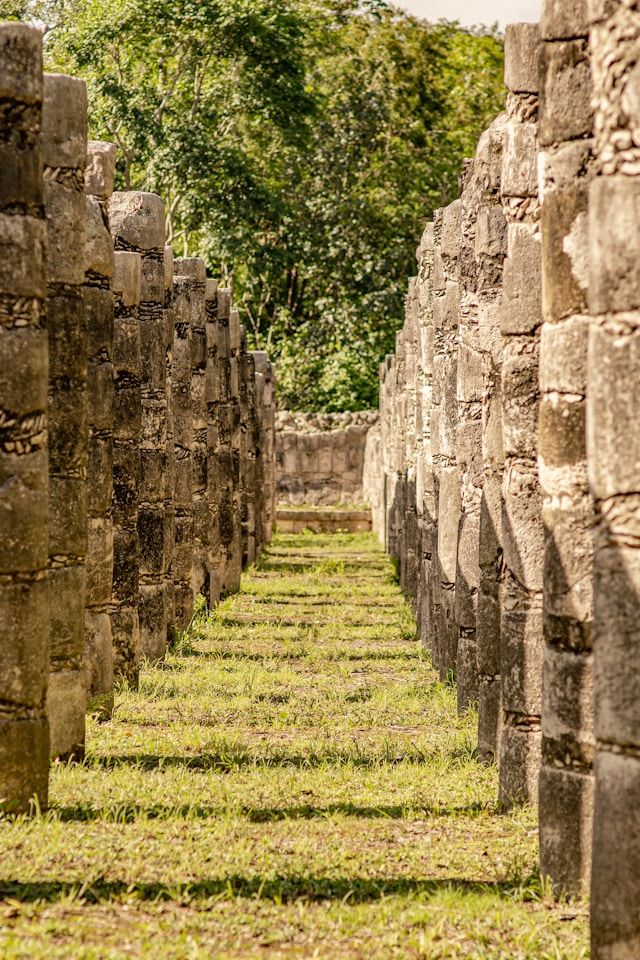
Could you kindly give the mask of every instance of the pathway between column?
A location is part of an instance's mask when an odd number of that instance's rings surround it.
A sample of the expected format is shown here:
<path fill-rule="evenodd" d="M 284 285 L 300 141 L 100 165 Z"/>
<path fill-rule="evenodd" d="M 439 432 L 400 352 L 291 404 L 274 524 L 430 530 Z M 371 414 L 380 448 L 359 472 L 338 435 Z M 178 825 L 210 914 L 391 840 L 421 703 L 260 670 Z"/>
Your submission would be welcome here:
<path fill-rule="evenodd" d="M 253 958 L 368 958 L 566 959 L 587 957 L 584 908 L 552 905 L 531 873 L 537 843 L 534 816 L 526 810 L 500 817 L 493 804 L 496 773 L 474 760 L 475 716 L 457 718 L 455 691 L 441 684 L 415 644 L 413 620 L 395 582 L 391 567 L 371 535 L 335 536 L 279 536 L 259 567 L 244 577 L 241 594 L 224 602 L 208 620 L 200 620 L 163 665 L 143 671 L 139 693 L 120 692 L 114 722 L 89 727 L 87 763 L 80 767 L 56 766 L 52 780 L 52 810 L 45 818 L 0 823 L 0 955 L 4 960 L 152 958 L 156 960 L 242 960 Z"/>

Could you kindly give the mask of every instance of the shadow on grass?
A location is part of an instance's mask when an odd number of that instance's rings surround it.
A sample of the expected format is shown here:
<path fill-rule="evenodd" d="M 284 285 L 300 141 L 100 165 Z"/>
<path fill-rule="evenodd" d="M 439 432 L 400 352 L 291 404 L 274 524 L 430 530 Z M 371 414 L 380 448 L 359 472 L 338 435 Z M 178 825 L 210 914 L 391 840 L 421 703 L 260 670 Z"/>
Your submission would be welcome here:
<path fill-rule="evenodd" d="M 113 769 L 125 766 L 132 766 L 142 770 L 149 770 L 178 767 L 196 770 L 223 772 L 233 772 L 248 768 L 284 768 L 313 769 L 329 765 L 336 766 L 346 765 L 358 768 L 376 768 L 403 764 L 420 765 L 431 761 L 455 763 L 472 761 L 475 753 L 470 749 L 461 749 L 448 752 L 438 749 L 427 753 L 414 746 L 410 749 L 384 749 L 372 754 L 355 742 L 344 748 L 338 747 L 316 752 L 311 751 L 299 754 L 282 751 L 274 751 L 270 754 L 261 755 L 231 744 L 227 748 L 196 755 L 177 755 L 133 754 L 88 756 L 83 763 L 90 768 Z"/>
<path fill-rule="evenodd" d="M 89 903 L 99 903 L 131 897 L 142 901 L 184 901 L 230 900 L 236 898 L 269 900 L 281 904 L 303 901 L 338 901 L 349 904 L 374 902 L 386 897 L 414 897 L 428 899 L 442 893 L 457 893 L 463 896 L 494 895 L 507 899 L 519 898 L 530 899 L 537 898 L 535 877 L 519 878 L 502 882 L 487 882 L 454 878 L 433 879 L 412 877 L 376 878 L 306 875 L 232 875 L 190 882 L 129 882 L 99 878 L 82 882 L 54 880 L 24 882 L 0 881 L 0 898 L 27 903 L 52 903 L 70 898 Z"/>
<path fill-rule="evenodd" d="M 185 670 L 189 664 L 180 662 L 196 658 L 212 661 L 219 660 L 264 662 L 273 661 L 283 662 L 313 658 L 314 662 L 318 660 L 355 662 L 362 661 L 419 661 L 419 656 L 415 649 L 410 651 L 367 651 L 345 654 L 340 650 L 323 651 L 317 648 L 311 648 L 305 651 L 298 651 L 257 653 L 235 648 L 224 650 L 208 650 L 188 649 L 180 651 L 180 659 L 176 662 L 162 661 L 154 665 L 153 669 L 165 671 Z M 413 640 L 400 639 L 396 643 L 409 643 Z M 311 643 L 311 641 L 301 640 L 295 643 Z"/>
<path fill-rule="evenodd" d="M 205 820 L 222 818 L 232 813 L 242 817 L 252 824 L 273 823 L 291 820 L 310 820 L 327 818 L 336 815 L 364 819 L 406 820 L 421 816 L 432 819 L 445 818 L 470 818 L 494 812 L 486 804 L 476 803 L 460 806 L 398 805 L 363 806 L 350 803 L 332 803 L 321 806 L 303 804 L 286 807 L 241 807 L 237 809 L 202 805 L 147 805 L 131 803 L 106 807 L 93 807 L 84 805 L 66 806 L 51 809 L 48 815 L 55 821 L 66 822 L 90 822 L 95 821 L 125 823 L 132 823 L 140 819 L 158 820 L 179 819 Z"/>

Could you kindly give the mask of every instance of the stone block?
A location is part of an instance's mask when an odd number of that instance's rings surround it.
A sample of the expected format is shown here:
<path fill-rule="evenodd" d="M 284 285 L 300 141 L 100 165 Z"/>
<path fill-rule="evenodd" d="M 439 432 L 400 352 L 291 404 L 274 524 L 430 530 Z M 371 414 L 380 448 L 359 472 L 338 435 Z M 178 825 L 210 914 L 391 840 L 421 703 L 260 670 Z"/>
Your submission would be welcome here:
<path fill-rule="evenodd" d="M 112 278 L 114 269 L 114 254 L 112 238 L 104 218 L 102 207 L 96 198 L 92 196 L 85 196 L 85 203 L 86 210 L 85 223 L 84 269 L 87 276 L 92 277 Z M 105 293 L 110 291 L 100 291 Z"/>
<path fill-rule="evenodd" d="M 138 589 L 139 585 L 140 547 L 137 529 L 126 529 L 116 527 L 114 531 L 113 546 L 113 574 L 112 593 L 114 602 L 120 604 L 129 604 L 137 606 Z"/>
<path fill-rule="evenodd" d="M 637 649 L 637 602 L 640 580 L 640 551 L 624 543 L 624 535 L 616 537 L 610 528 L 606 541 L 596 548 L 594 592 L 596 599 L 594 633 L 595 675 L 595 732 L 598 739 L 613 744 L 640 744 L 640 672 L 629 668 Z M 621 517 L 624 529 L 625 506 L 621 506 Z"/>
<path fill-rule="evenodd" d="M 84 175 L 87 155 L 87 91 L 85 81 L 76 77 L 59 74 L 44 74 L 42 129 L 43 159 L 45 166 L 50 168 L 77 169 Z"/>
<path fill-rule="evenodd" d="M 84 668 L 71 670 L 61 670 L 50 674 L 47 696 L 47 714 L 49 718 L 51 757 L 63 760 L 82 760 L 84 756 L 86 695 L 86 680 Z"/>
<path fill-rule="evenodd" d="M 12 583 L 5 583 L 0 586 L 0 674 L 2 678 L 2 696 L 5 706 L 13 705 L 21 707 L 39 708 L 43 705 L 46 691 L 49 647 L 49 598 L 47 581 L 44 577 L 35 581 L 19 581 Z M 15 642 L 20 637 L 25 638 L 24 642 Z"/>
<path fill-rule="evenodd" d="M 507 723 L 502 730 L 500 745 L 500 768 L 499 803 L 505 810 L 517 804 L 526 803 L 536 805 L 538 801 L 538 785 L 541 756 L 541 734 L 539 729 L 523 728 Z"/>
<path fill-rule="evenodd" d="M 592 87 L 587 38 L 542 44 L 541 89 L 539 133 L 541 146 L 548 146 L 557 142 L 583 138 L 591 133 L 593 125 Z"/>
<path fill-rule="evenodd" d="M 540 717 L 542 708 L 543 636 L 543 626 L 541 602 L 532 601 L 528 607 L 521 603 L 515 606 L 508 584 L 503 596 L 501 627 L 501 692 L 504 711 L 524 717 Z"/>
<path fill-rule="evenodd" d="M 586 391 L 587 379 L 587 351 L 590 321 L 589 316 L 577 315 L 569 317 L 558 323 L 544 323 L 541 332 L 539 375 L 540 388 L 543 393 L 555 391 L 560 393 L 584 395 Z"/>
<path fill-rule="evenodd" d="M 113 535 L 113 526 L 111 520 L 102 518 L 89 519 L 88 526 L 86 605 L 98 607 L 105 606 L 109 603 L 112 591 L 114 546 Z"/>
<path fill-rule="evenodd" d="M 587 36 L 589 31 L 588 5 L 587 0 L 574 0 L 569 7 L 563 0 L 544 0 L 540 25 L 542 40 L 554 40 L 578 38 Z"/>
<path fill-rule="evenodd" d="M 594 808 L 593 851 L 591 882 L 591 921 L 592 955 L 595 960 L 634 960 L 640 954 L 640 917 L 638 913 L 638 877 L 640 873 L 640 807 L 638 803 L 640 792 L 640 758 L 602 751 L 597 757 L 595 769 L 596 781 Z"/>
<path fill-rule="evenodd" d="M 114 190 L 116 159 L 116 146 L 110 142 L 90 140 L 87 145 L 87 164 L 85 172 L 85 193 L 107 202 Z"/>
<path fill-rule="evenodd" d="M 480 676 L 478 692 L 479 701 L 478 710 L 478 753 L 479 759 L 485 762 L 494 762 L 499 755 L 499 745 L 501 726 L 501 716 L 500 683 L 499 678 L 489 678 Z"/>
<path fill-rule="evenodd" d="M 457 467 L 445 467 L 440 474 L 438 517 L 438 552 L 443 579 L 451 584 L 455 584 L 456 574 L 458 531 L 460 516 L 460 482 Z"/>
<path fill-rule="evenodd" d="M 0 30 L 0 98 L 30 105 L 41 103 L 43 95 L 43 76 L 42 35 L 39 30 L 21 23 L 2 23 Z"/>
<path fill-rule="evenodd" d="M 536 198 L 538 194 L 538 158 L 537 125 L 511 122 L 506 125 L 505 143 L 502 167 L 501 188 L 502 195 L 506 197 L 529 197 Z"/>
<path fill-rule="evenodd" d="M 73 477 L 49 476 L 49 548 L 51 554 L 76 557 L 84 557 L 86 550 L 87 493 L 85 480 Z"/>
<path fill-rule="evenodd" d="M 49 382 L 61 380 L 82 384 L 86 379 L 87 353 L 87 334 L 83 297 L 67 290 L 66 293 L 47 298 L 47 321 L 49 348 Z"/>
<path fill-rule="evenodd" d="M 44 271 L 46 232 L 43 221 L 30 216 L 11 216 L 0 213 L 0 292 L 20 298 L 43 298 L 45 292 Z"/>
<path fill-rule="evenodd" d="M 542 321 L 542 288 L 541 247 L 539 235 L 531 225 L 514 223 L 508 226 L 508 256 L 504 263 L 503 296 L 503 307 L 501 317 L 501 328 L 503 335 L 530 334 L 538 328 Z"/>
<path fill-rule="evenodd" d="M 579 183 L 561 190 L 557 189 L 547 194 L 542 209 L 542 264 L 543 314 L 546 321 L 554 321 L 586 311 L 589 282 L 589 227 L 587 206 L 588 194 L 583 185 Z"/>
<path fill-rule="evenodd" d="M 44 197 L 47 225 L 47 282 L 78 286 L 84 282 L 84 242 L 86 199 L 83 193 L 55 181 L 45 180 Z"/>
<path fill-rule="evenodd" d="M 141 291 L 141 254 L 128 251 L 115 251 L 114 256 L 114 263 L 112 287 L 115 294 L 124 307 L 132 307 L 139 304 Z"/>
<path fill-rule="evenodd" d="M 66 669 L 79 668 L 83 662 L 84 650 L 84 615 L 86 584 L 85 566 L 74 565 L 70 566 L 50 568 L 48 576 L 51 624 L 50 657 L 53 664 Z"/>
<path fill-rule="evenodd" d="M 30 812 L 33 799 L 37 797 L 40 810 L 47 807 L 50 742 L 48 721 L 44 718 L 39 720 L 25 719 L 0 719 L 0 803 L 0 811 L 9 814 L 22 814 Z M 3 40 L 2 30 L 0 30 L 0 46 Z"/>
<path fill-rule="evenodd" d="M 118 607 L 113 610 L 111 616 L 114 657 L 114 679 L 126 679 L 134 689 L 138 683 L 140 659 L 141 653 L 139 617 L 136 597 L 136 605 Z"/>
<path fill-rule="evenodd" d="M 109 216 L 112 235 L 134 250 L 141 252 L 154 252 L 164 254 L 165 239 L 164 206 L 162 199 L 154 194 L 142 192 L 115 192 L 109 200 Z M 161 289 L 164 290 L 164 263 L 162 259 L 159 263 L 161 270 Z"/>
<path fill-rule="evenodd" d="M 554 760 L 566 755 L 587 764 L 591 763 L 594 748 L 593 729 L 593 658 L 590 653 L 569 653 L 546 646 L 544 653 L 543 680 L 543 734 L 546 740 L 555 741 Z"/>
<path fill-rule="evenodd" d="M 114 688 L 114 663 L 111 619 L 108 613 L 87 608 L 85 612 L 85 670 L 87 685 L 87 712 L 102 719 L 109 719 L 113 714 Z"/>
<path fill-rule="evenodd" d="M 589 200 L 590 279 L 589 294 L 590 312 L 599 314 L 640 309 L 640 275 L 636 267 L 640 256 L 640 232 L 637 228 L 640 217 L 640 182 L 638 178 L 619 175 L 596 178 L 590 185 Z"/>
<path fill-rule="evenodd" d="M 509 569 L 527 591 L 541 591 L 543 584 L 543 565 L 545 544 L 544 529 L 542 521 L 542 499 L 538 481 L 537 471 L 534 465 L 517 461 L 507 464 L 504 475 L 502 517 L 502 540 L 505 562 Z"/>
<path fill-rule="evenodd" d="M 160 505 L 154 505 L 140 504 L 137 527 L 140 543 L 140 572 L 150 575 L 163 573 L 164 567 L 164 507 Z"/>
<path fill-rule="evenodd" d="M 542 478 L 543 471 L 552 468 L 577 466 L 586 462 L 586 400 L 578 395 L 569 395 L 553 392 L 542 397 L 540 402 L 538 439 Z"/>
<path fill-rule="evenodd" d="M 539 27 L 537 23 L 513 23 L 507 25 L 505 37 L 505 84 L 508 90 L 514 93 L 537 93 L 539 89 L 539 69 L 541 49 Z"/>
<path fill-rule="evenodd" d="M 555 893 L 559 896 L 583 896 L 588 892 L 591 863 L 591 845 L 593 810 L 594 783 L 591 775 L 569 770 L 557 769 L 543 765 L 540 772 L 539 791 L 540 826 L 540 863 L 542 876 L 551 878 Z"/>
<path fill-rule="evenodd" d="M 594 453 L 589 458 L 589 478 L 594 496 L 600 500 L 637 491 L 640 460 L 640 436 L 636 428 L 637 408 L 635 393 L 628 385 L 635 383 L 640 365 L 640 315 L 628 314 L 591 327 L 589 337 L 589 356 L 598 360 L 589 364 L 588 402 L 588 431 L 587 448 Z"/>

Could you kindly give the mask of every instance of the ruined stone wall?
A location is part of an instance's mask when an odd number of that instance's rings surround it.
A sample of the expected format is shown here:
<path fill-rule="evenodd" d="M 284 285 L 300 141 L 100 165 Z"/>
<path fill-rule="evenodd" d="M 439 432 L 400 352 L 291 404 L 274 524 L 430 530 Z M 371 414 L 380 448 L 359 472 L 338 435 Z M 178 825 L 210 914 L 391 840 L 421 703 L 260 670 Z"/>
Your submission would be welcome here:
<path fill-rule="evenodd" d="M 360 504 L 366 499 L 363 488 L 363 475 L 365 460 L 365 448 L 368 432 L 379 419 L 376 411 L 333 414 L 294 413 L 281 411 L 276 414 L 276 494 L 278 503 L 293 505 L 313 505 Z"/>
<path fill-rule="evenodd" d="M 541 870 L 559 892 L 581 894 L 591 882 L 593 956 L 600 960 L 630 960 L 640 955 L 637 903 L 640 898 L 640 695 L 638 583 L 638 451 L 637 402 L 640 283 L 639 103 L 637 89 L 640 13 L 629 3 L 582 4 L 545 0 L 541 24 L 511 24 L 506 33 L 506 108 L 480 139 L 476 156 L 464 166 L 460 199 L 435 214 L 417 251 L 418 276 L 409 283 L 405 321 L 394 352 L 381 366 L 380 424 L 368 437 L 365 476 L 377 533 L 398 563 L 403 585 L 416 607 L 419 636 L 440 674 L 457 680 L 459 709 L 478 705 L 478 758 L 499 764 L 499 802 L 505 808 L 522 801 L 538 804 Z M 410 575 L 418 542 L 418 576 Z"/>
<path fill-rule="evenodd" d="M 203 259 L 176 259 L 166 246 L 163 199 L 143 192 L 114 192 L 115 146 L 87 140 L 87 101 L 84 81 L 61 75 L 43 75 L 41 33 L 21 24 L 0 25 L 0 242 L 3 254 L 0 270 L 0 525 L 2 530 L 0 562 L 0 810 L 26 811 L 33 800 L 46 807 L 49 758 L 81 758 L 85 750 L 85 712 L 110 719 L 116 682 L 137 684 L 142 659 L 161 660 L 177 631 L 188 628 L 199 593 L 210 606 L 238 586 L 243 565 L 253 561 L 271 537 L 275 508 L 275 373 L 266 353 L 251 354 L 230 294 L 207 277 Z"/>

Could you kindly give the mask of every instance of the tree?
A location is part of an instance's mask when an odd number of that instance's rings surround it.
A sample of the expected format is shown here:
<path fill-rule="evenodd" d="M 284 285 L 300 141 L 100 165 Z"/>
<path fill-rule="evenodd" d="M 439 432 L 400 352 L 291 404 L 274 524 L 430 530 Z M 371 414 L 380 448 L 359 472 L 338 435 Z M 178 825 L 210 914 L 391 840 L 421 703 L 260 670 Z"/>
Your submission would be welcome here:
<path fill-rule="evenodd" d="M 48 25 L 46 52 L 50 67 L 83 75 L 89 84 L 91 135 L 112 140 L 119 146 L 119 186 L 157 191 L 166 200 L 168 236 L 178 251 L 204 254 L 211 273 L 231 285 L 253 345 L 268 348 L 278 361 L 281 404 L 299 408 L 334 410 L 377 404 L 377 364 L 393 347 L 408 276 L 414 269 L 414 251 L 427 218 L 456 195 L 462 158 L 473 153 L 478 135 L 502 106 L 502 42 L 495 30 L 461 30 L 457 24 L 420 21 L 378 0 L 46 0 L 27 4 L 27 14 Z"/>

